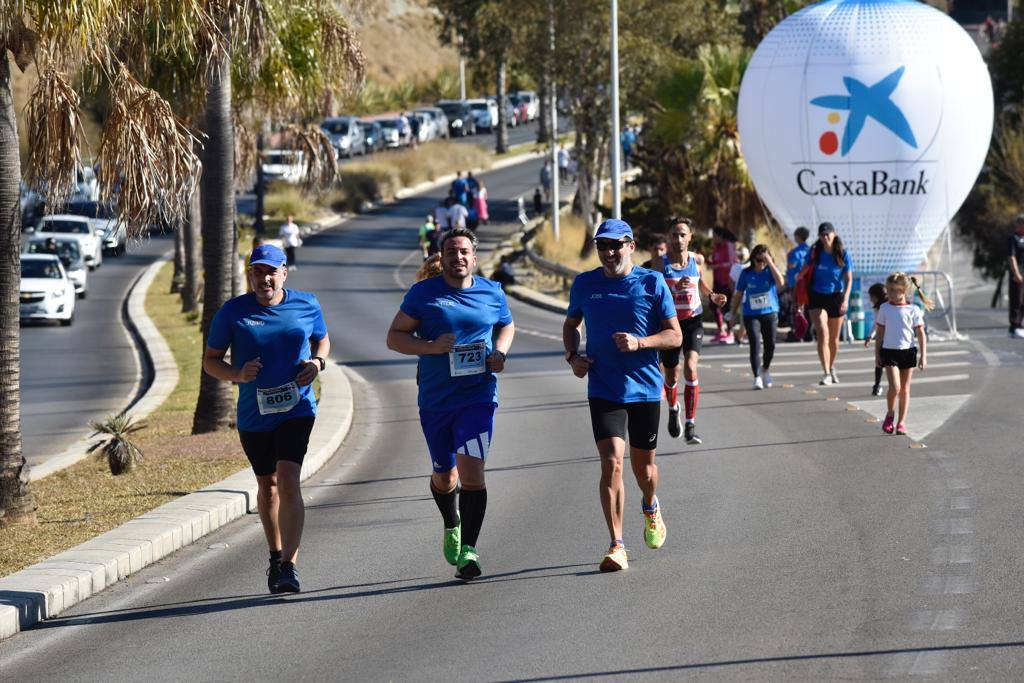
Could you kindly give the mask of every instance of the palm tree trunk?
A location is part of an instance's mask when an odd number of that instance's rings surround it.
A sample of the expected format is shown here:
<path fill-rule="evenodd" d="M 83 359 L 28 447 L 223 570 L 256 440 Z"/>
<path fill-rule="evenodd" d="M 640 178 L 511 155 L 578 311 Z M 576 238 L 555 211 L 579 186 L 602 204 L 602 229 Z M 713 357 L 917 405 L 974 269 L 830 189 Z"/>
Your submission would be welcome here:
<path fill-rule="evenodd" d="M 186 313 L 196 311 L 198 307 L 198 300 L 200 256 L 199 250 L 202 221 L 200 192 L 197 187 L 191 200 L 187 219 L 180 229 L 182 235 L 184 258 L 184 278 L 181 292 L 182 312 Z"/>
<path fill-rule="evenodd" d="M 9 60 L 5 53 L 0 59 L 0 320 L 2 324 L 0 331 L 0 527 L 18 524 L 36 525 L 35 506 L 29 483 L 29 468 L 23 456 L 20 426 L 20 332 L 19 325 L 20 257 L 19 253 L 21 222 L 19 194 L 21 175 L 17 126 L 12 90 Z"/>
<path fill-rule="evenodd" d="M 207 139 L 204 155 L 204 171 L 201 184 L 202 226 L 202 256 L 204 275 L 204 288 L 202 326 L 204 345 L 214 316 L 231 295 L 235 263 L 234 246 L 234 194 L 233 190 L 234 150 L 234 134 L 231 110 L 231 55 L 225 55 L 212 66 L 207 93 L 205 128 Z M 228 428 L 232 414 L 232 386 L 201 372 L 200 389 L 193 421 L 193 434 L 210 432 Z"/>
<path fill-rule="evenodd" d="M 538 92 L 539 99 L 538 124 L 536 142 L 543 144 L 549 141 L 550 137 L 550 115 L 549 106 L 550 78 L 546 69 L 545 71 Z"/>
<path fill-rule="evenodd" d="M 508 150 L 508 140 L 507 99 L 507 60 L 504 50 L 498 50 L 496 57 L 497 63 L 497 84 L 498 112 L 498 125 L 496 131 L 496 154 L 505 154 Z"/>
<path fill-rule="evenodd" d="M 179 226 L 174 233 L 174 245 L 173 274 L 170 287 L 170 293 L 176 293 L 181 292 L 183 286 L 185 263 L 183 236 L 182 234 L 183 226 Z"/>

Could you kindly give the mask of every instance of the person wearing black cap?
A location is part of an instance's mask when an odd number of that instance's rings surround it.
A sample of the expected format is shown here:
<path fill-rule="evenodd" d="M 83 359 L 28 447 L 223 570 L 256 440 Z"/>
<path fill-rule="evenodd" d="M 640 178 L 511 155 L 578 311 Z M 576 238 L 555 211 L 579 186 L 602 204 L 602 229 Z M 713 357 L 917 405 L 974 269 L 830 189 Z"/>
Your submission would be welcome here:
<path fill-rule="evenodd" d="M 623 541 L 624 491 L 622 475 L 628 427 L 632 471 L 643 493 L 644 535 L 648 548 L 661 548 L 667 535 L 656 492 L 659 474 L 655 461 L 660 414 L 661 386 L 658 351 L 677 348 L 683 343 L 675 306 L 664 277 L 657 272 L 633 265 L 631 257 L 636 247 L 630 225 L 616 218 L 602 222 L 594 238 L 602 267 L 579 274 L 573 282 L 563 333 L 565 357 L 576 377 L 588 377 L 588 396 L 593 432 L 601 462 L 600 500 L 612 542 L 599 567 L 603 572 L 627 569 L 628 560 Z M 580 325 L 585 321 L 587 332 L 585 355 L 580 355 Z"/>
<path fill-rule="evenodd" d="M 1008 242 L 1008 263 L 1010 274 L 1008 291 L 1009 295 L 1009 338 L 1024 339 L 1024 294 L 1024 214 L 1019 214 L 1014 221 L 1014 231 L 1011 235 Z"/>
<path fill-rule="evenodd" d="M 251 464 L 258 482 L 257 506 L 271 556 L 267 577 L 271 593 L 300 592 L 296 563 L 305 515 L 300 486 L 301 468 L 316 415 L 316 406 L 311 385 L 318 373 L 325 369 L 330 343 L 321 307 L 314 294 L 283 288 L 288 274 L 285 253 L 276 246 L 264 244 L 254 248 L 249 258 L 248 278 L 253 291 L 230 300 L 217 312 L 210 326 L 203 362 L 204 371 L 217 379 L 238 383 L 237 426 L 242 447 Z M 230 347 L 231 363 L 223 360 Z"/>
<path fill-rule="evenodd" d="M 818 356 L 824 374 L 819 382 L 820 386 L 839 383 L 835 367 L 840 332 L 848 307 L 852 284 L 852 260 L 831 223 L 825 222 L 818 226 L 818 240 L 812 248 L 809 261 L 811 265 L 808 310 L 816 335 Z"/>

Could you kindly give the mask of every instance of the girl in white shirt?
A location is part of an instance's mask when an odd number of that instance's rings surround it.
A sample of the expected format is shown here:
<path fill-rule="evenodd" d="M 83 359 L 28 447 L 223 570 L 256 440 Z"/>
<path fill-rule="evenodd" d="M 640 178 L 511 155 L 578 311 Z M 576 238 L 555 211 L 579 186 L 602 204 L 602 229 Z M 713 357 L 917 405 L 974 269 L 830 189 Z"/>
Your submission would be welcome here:
<path fill-rule="evenodd" d="M 887 413 L 881 429 L 888 434 L 906 434 L 905 421 L 909 406 L 911 377 L 915 367 L 924 370 L 926 366 L 926 339 L 923 315 L 920 309 L 911 303 L 908 291 L 913 285 L 928 311 L 933 305 L 915 279 L 902 272 L 895 272 L 886 279 L 886 294 L 889 301 L 883 302 L 876 313 L 875 324 L 877 329 L 875 358 L 877 366 L 885 369 L 888 378 Z M 894 421 L 897 398 L 899 399 L 898 418 Z"/>

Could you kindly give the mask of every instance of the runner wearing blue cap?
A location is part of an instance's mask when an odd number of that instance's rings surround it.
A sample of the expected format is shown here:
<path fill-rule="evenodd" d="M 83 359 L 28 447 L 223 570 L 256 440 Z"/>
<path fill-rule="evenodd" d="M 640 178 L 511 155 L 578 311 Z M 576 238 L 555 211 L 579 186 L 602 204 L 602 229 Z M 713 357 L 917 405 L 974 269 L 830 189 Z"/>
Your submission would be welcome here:
<path fill-rule="evenodd" d="M 569 306 L 563 328 L 565 358 L 578 378 L 588 377 L 588 396 L 594 437 L 601 460 L 600 500 L 612 542 L 599 567 L 603 571 L 616 571 L 628 568 L 628 557 L 623 543 L 624 489 L 622 477 L 626 438 L 628 428 L 632 471 L 643 493 L 644 535 L 647 546 L 660 549 L 667 535 L 656 493 L 658 472 L 655 461 L 660 413 L 661 381 L 657 350 L 680 347 L 682 338 L 673 298 L 661 274 L 633 265 L 631 257 L 636 247 L 629 224 L 614 218 L 601 223 L 594 238 L 602 267 L 579 274 L 571 287 Z M 585 322 L 587 331 L 586 355 L 579 354 L 580 324 Z"/>
<path fill-rule="evenodd" d="M 288 275 L 285 252 L 271 244 L 254 248 L 249 259 L 248 278 L 253 291 L 229 300 L 216 314 L 209 329 L 202 368 L 214 378 L 238 383 L 237 426 L 242 447 L 250 462 L 258 482 L 258 510 L 270 551 L 270 566 L 267 572 L 270 593 L 299 592 L 300 588 L 295 564 L 300 544 L 305 514 L 301 495 L 300 472 L 317 411 L 311 384 L 325 365 L 331 347 L 320 304 L 314 294 L 283 288 Z M 230 347 L 231 363 L 223 360 Z"/>
<path fill-rule="evenodd" d="M 444 523 L 442 550 L 447 563 L 457 566 L 456 577 L 468 581 L 482 573 L 477 546 L 488 500 L 483 470 L 491 443 L 497 398 L 497 373 L 502 372 L 516 331 L 501 284 L 475 275 L 477 238 L 471 230 L 456 227 L 442 235 L 440 244 L 442 275 L 421 280 L 409 289 L 387 333 L 387 347 L 402 354 L 419 356 L 417 372 L 419 415 L 433 467 L 430 489 Z"/>

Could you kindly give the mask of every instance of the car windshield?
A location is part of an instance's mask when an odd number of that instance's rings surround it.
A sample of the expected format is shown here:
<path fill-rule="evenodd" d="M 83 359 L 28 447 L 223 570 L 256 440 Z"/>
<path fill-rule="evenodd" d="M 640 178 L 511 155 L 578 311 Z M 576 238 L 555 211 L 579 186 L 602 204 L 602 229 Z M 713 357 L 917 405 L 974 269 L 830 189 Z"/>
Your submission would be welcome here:
<path fill-rule="evenodd" d="M 461 105 L 452 103 L 453 104 L 443 104 L 439 107 L 444 111 L 447 116 L 455 116 L 459 115 L 463 111 L 463 107 Z"/>
<path fill-rule="evenodd" d="M 360 123 L 360 127 L 362 128 L 364 132 L 368 133 L 372 133 L 374 130 L 374 124 L 370 123 Z"/>
<path fill-rule="evenodd" d="M 381 127 L 387 129 L 397 129 L 399 126 L 399 122 L 395 121 L 386 121 L 380 123 Z"/>
<path fill-rule="evenodd" d="M 105 206 L 97 202 L 90 201 L 84 202 L 72 202 L 67 205 L 65 212 L 69 214 L 91 218 L 103 219 L 107 219 L 111 218 L 110 213 Z"/>
<path fill-rule="evenodd" d="M 291 152 L 268 152 L 265 156 L 265 163 L 273 165 L 287 165 L 296 163 L 295 155 Z"/>
<path fill-rule="evenodd" d="M 43 232 L 73 234 L 90 234 L 90 229 L 88 223 L 76 221 L 46 219 L 40 231 Z"/>
<path fill-rule="evenodd" d="M 45 241 L 33 241 L 29 242 L 26 249 L 27 253 L 55 253 L 60 256 L 62 260 L 71 261 L 77 261 L 80 257 L 79 243 L 75 240 L 55 240 L 55 244 L 56 252 L 52 251 L 47 245 Z"/>
<path fill-rule="evenodd" d="M 338 120 L 321 123 L 321 128 L 329 133 L 336 134 L 345 134 L 349 133 L 350 123 L 349 119 L 342 119 Z"/>
<path fill-rule="evenodd" d="M 56 261 L 50 260 L 23 260 L 21 263 L 21 278 L 60 279 L 62 276 L 60 270 Z"/>
<path fill-rule="evenodd" d="M 470 107 L 474 110 L 488 110 L 488 105 L 483 102 L 475 102 L 470 104 Z"/>

